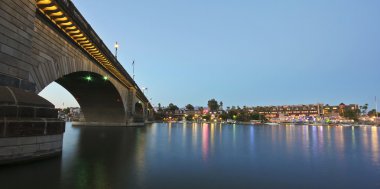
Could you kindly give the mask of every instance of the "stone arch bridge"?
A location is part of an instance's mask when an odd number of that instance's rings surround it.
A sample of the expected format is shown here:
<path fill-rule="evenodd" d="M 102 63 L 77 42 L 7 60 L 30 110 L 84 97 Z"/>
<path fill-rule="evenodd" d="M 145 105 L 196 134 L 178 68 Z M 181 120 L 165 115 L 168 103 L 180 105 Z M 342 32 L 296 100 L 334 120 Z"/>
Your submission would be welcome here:
<path fill-rule="evenodd" d="M 144 123 L 153 117 L 154 110 L 148 99 L 110 51 L 70 0 L 0 0 L 0 162 L 8 161 L 7 157 L 16 157 L 20 159 L 27 159 L 60 152 L 62 145 L 62 134 L 64 130 L 64 125 L 56 119 L 57 112 L 52 104 L 37 95 L 42 90 L 52 82 L 56 82 L 68 90 L 77 100 L 81 107 L 85 121 L 93 123 L 110 123 L 116 125 L 130 125 L 137 122 Z M 11 140 L 6 146 L 1 144 L 4 139 Z M 14 148 L 12 141 L 20 145 Z M 47 141 L 46 146 L 44 141 L 38 144 L 38 140 Z"/>

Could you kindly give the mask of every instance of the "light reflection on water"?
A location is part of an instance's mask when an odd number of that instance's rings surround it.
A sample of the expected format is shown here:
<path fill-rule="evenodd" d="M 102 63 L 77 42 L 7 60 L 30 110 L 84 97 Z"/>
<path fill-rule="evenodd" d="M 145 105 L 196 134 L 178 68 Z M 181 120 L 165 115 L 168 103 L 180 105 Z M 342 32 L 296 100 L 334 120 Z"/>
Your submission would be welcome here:
<path fill-rule="evenodd" d="M 292 125 L 280 126 L 224 125 L 214 123 L 210 124 L 180 123 L 170 123 L 166 124 L 154 124 L 146 127 L 138 128 L 105 127 L 93 128 L 73 128 L 67 125 L 64 141 L 64 152 L 61 158 L 48 160 L 20 166 L 0 168 L 0 181 L 7 188 L 42 188 L 37 183 L 43 182 L 46 188 L 78 188 L 82 189 L 91 188 L 254 188 L 380 188 L 380 160 L 379 137 L 380 131 L 378 127 L 362 127 L 296 126 Z"/>
<path fill-rule="evenodd" d="M 209 152 L 209 125 L 207 124 L 203 124 L 202 127 L 202 157 L 205 162 L 207 161 Z"/>
<path fill-rule="evenodd" d="M 372 159 L 375 165 L 379 166 L 380 160 L 380 153 L 379 144 L 379 140 L 378 135 L 379 137 L 378 127 L 372 127 L 371 130 L 371 141 L 372 151 L 371 149 L 373 156 L 372 154 Z"/>

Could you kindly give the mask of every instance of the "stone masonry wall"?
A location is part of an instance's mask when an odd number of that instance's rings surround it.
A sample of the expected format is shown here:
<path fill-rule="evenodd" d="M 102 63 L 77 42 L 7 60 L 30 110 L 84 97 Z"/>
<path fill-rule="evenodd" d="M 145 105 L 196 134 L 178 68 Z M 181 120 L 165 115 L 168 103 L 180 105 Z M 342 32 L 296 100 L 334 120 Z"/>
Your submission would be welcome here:
<path fill-rule="evenodd" d="M 114 77 L 108 74 L 108 72 L 73 43 L 69 41 L 65 34 L 56 29 L 42 16 L 37 13 L 35 2 L 34 0 L 0 0 L 0 75 L 4 75 L 12 77 L 28 83 L 34 86 L 34 92 L 38 93 L 52 82 L 68 74 L 79 71 L 85 71 L 97 73 L 101 75 L 107 75 L 112 83 L 119 92 L 126 110 L 127 108 L 128 89 Z M 0 85 L 10 79 L 6 77 L 0 77 Z"/>
<path fill-rule="evenodd" d="M 0 164 L 6 164 L 14 162 L 18 162 L 24 160 L 36 159 L 44 157 L 56 155 L 62 153 L 62 148 L 63 134 L 58 135 L 42 136 L 20 137 L 4 138 L 0 138 Z"/>

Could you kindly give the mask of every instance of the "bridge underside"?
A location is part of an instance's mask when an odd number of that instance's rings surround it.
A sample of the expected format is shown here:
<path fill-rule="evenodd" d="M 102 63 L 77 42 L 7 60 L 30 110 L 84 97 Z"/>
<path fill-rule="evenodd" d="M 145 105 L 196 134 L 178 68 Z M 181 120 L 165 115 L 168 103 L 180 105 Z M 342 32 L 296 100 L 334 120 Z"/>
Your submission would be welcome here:
<path fill-rule="evenodd" d="M 80 105 L 83 114 L 86 122 L 100 122 L 117 123 L 121 123 L 126 122 L 126 116 L 122 100 L 117 90 L 108 79 L 106 76 L 102 76 L 98 74 L 89 72 L 76 72 L 65 76 L 55 81 L 71 93 Z"/>

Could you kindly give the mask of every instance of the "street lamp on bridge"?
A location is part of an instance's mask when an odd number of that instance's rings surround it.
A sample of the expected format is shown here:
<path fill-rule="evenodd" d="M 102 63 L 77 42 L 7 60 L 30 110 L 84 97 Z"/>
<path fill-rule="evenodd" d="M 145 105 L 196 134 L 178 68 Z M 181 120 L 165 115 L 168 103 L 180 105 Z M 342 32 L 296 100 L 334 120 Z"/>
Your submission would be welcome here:
<path fill-rule="evenodd" d="M 118 42 L 116 42 L 114 46 L 115 48 L 115 57 L 117 60 L 117 54 L 119 46 Z"/>
<path fill-rule="evenodd" d="M 147 87 L 143 87 L 142 90 L 142 91 L 145 95 L 145 91 L 148 91 L 148 88 Z"/>

